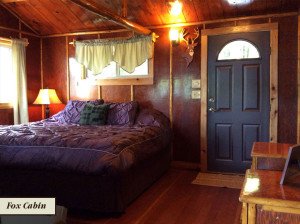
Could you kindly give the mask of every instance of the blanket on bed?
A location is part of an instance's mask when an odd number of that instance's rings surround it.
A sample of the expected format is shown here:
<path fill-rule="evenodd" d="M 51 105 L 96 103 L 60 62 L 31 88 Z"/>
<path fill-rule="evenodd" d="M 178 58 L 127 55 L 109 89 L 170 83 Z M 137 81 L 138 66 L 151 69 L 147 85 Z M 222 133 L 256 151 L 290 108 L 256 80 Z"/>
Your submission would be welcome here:
<path fill-rule="evenodd" d="M 102 175 L 110 174 L 128 168 L 144 161 L 148 157 L 166 148 L 170 141 L 170 127 L 166 119 L 159 116 L 156 116 L 151 124 L 143 124 L 144 117 L 139 118 L 135 125 L 131 126 L 110 125 L 98 126 L 92 125 L 62 124 L 53 118 L 27 124 L 8 126 L 0 126 L 0 169 L 8 168 L 45 170 L 82 173 Z"/>

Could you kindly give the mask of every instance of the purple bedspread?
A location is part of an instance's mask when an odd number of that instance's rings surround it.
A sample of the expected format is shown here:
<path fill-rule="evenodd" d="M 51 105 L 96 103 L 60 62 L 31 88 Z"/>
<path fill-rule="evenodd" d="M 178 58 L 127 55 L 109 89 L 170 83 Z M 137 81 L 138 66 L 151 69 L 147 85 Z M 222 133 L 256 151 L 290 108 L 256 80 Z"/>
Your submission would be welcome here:
<path fill-rule="evenodd" d="M 41 121 L 30 123 L 26 125 L 0 126 L 0 169 L 13 168 L 57 171 L 101 175 L 111 174 L 128 168 L 134 166 L 134 164 L 141 163 L 150 156 L 155 154 L 161 150 L 165 150 L 170 142 L 170 128 L 168 122 L 163 122 L 164 119 L 158 119 L 151 125 L 138 122 L 132 126 L 119 126 L 115 125 L 95 126 L 83 126 L 75 124 L 61 124 L 53 118 Z"/>

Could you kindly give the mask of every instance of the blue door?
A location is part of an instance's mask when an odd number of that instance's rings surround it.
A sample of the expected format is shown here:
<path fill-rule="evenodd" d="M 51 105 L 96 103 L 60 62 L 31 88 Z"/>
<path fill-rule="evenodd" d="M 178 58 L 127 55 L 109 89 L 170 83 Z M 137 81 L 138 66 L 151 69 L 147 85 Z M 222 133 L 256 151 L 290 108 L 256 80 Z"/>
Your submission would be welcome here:
<path fill-rule="evenodd" d="M 240 33 L 214 36 L 210 36 L 208 40 L 208 125 L 208 170 L 222 172 L 244 172 L 251 164 L 251 149 L 254 141 L 269 141 L 269 114 L 270 110 L 269 89 L 270 76 L 269 68 L 270 64 L 269 60 L 270 56 L 270 36 L 269 32 L 254 32 L 252 33 Z"/>

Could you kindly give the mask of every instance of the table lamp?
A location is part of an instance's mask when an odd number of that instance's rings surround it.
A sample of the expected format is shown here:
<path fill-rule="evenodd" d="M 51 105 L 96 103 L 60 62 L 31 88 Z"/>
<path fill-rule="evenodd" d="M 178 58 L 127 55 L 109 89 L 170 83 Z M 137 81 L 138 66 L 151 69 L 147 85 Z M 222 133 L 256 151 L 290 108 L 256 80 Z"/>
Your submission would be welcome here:
<path fill-rule="evenodd" d="M 47 89 L 41 89 L 40 88 L 39 93 L 36 99 L 33 103 L 34 104 L 46 105 L 46 109 L 45 114 L 46 119 L 49 118 L 50 114 L 49 104 L 60 104 L 62 103 L 58 97 L 56 93 L 55 89 L 49 89 L 45 88 Z"/>

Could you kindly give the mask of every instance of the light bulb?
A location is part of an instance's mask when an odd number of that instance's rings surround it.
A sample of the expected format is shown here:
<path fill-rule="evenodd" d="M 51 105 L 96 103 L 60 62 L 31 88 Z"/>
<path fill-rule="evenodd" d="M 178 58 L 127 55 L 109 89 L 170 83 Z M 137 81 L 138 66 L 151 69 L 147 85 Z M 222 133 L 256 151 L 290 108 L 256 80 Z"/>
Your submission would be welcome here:
<path fill-rule="evenodd" d="M 181 14 L 182 10 L 182 3 L 177 0 L 175 2 L 169 3 L 171 4 L 171 8 L 170 13 L 172 16 L 177 16 Z"/>

